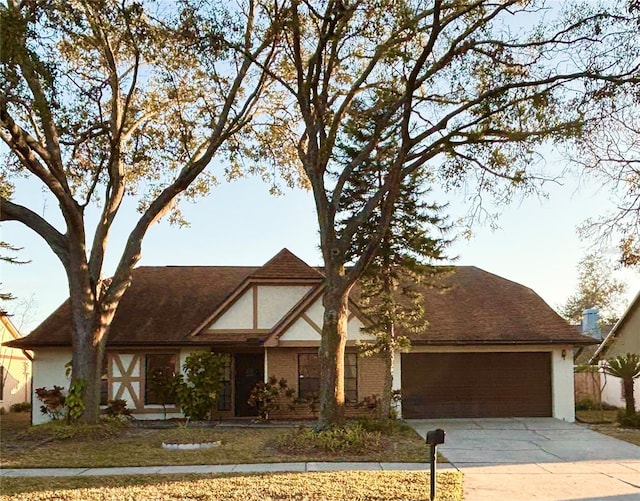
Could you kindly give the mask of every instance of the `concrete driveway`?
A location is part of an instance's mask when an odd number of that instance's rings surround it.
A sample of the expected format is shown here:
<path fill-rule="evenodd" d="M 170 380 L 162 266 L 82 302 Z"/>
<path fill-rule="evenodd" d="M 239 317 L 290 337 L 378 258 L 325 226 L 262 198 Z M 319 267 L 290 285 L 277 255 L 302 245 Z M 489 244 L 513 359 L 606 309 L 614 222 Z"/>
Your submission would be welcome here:
<path fill-rule="evenodd" d="M 551 418 L 509 418 L 496 419 L 407 420 L 409 424 L 424 438 L 428 430 L 443 428 L 446 432 L 446 443 L 438 447 L 438 451 L 449 459 L 453 466 L 465 475 L 465 501 L 526 501 L 530 500 L 559 501 L 579 500 L 586 501 L 640 501 L 640 447 L 597 433 L 582 425 L 568 423 Z"/>

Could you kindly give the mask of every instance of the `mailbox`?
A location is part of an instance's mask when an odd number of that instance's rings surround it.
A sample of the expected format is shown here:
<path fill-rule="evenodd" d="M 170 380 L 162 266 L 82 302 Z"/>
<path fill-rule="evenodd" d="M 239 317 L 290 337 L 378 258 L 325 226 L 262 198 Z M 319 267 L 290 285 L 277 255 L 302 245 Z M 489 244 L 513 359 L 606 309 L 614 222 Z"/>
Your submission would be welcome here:
<path fill-rule="evenodd" d="M 442 429 L 437 429 L 435 430 L 427 431 L 426 436 L 426 442 L 430 447 L 430 501 L 434 501 L 436 497 L 436 464 L 437 452 L 436 454 L 437 445 L 444 444 L 445 440 L 445 431 Z"/>
<path fill-rule="evenodd" d="M 428 431 L 426 435 L 426 443 L 432 446 L 443 444 L 445 441 L 445 431 L 442 429 L 435 429 L 437 430 Z"/>

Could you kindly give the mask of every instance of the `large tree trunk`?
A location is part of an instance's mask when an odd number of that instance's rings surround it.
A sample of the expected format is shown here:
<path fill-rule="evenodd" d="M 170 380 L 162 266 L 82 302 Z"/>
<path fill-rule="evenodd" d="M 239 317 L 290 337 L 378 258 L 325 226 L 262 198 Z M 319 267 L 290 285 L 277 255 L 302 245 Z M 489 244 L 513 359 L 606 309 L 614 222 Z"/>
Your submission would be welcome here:
<path fill-rule="evenodd" d="M 320 390 L 320 408 L 317 429 L 320 430 L 344 423 L 344 356 L 347 338 L 348 308 L 348 290 L 344 291 L 334 286 L 328 279 L 323 299 L 324 313 L 321 342 L 319 352 L 320 369 L 321 373 Z"/>
<path fill-rule="evenodd" d="M 100 414 L 101 369 L 109 326 L 114 315 L 116 308 L 111 308 L 106 312 L 101 303 L 105 296 L 101 289 L 102 284 L 94 282 L 90 277 L 86 261 L 83 253 L 76 253 L 77 258 L 71 265 L 67 271 L 69 285 L 72 328 L 72 362 L 71 385 L 78 381 L 86 382 L 82 394 L 82 398 L 85 408 L 80 420 L 85 423 L 94 424 L 98 422 Z"/>

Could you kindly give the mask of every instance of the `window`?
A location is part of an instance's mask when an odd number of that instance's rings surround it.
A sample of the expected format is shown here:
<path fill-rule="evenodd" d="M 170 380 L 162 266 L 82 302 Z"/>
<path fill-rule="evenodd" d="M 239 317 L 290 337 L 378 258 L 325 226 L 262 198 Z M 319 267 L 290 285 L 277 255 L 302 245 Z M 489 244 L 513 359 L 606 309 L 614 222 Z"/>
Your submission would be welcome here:
<path fill-rule="evenodd" d="M 299 383 L 298 390 L 300 398 L 307 398 L 318 395 L 320 387 L 320 370 L 319 359 L 317 353 L 301 353 L 298 357 L 298 373 Z M 345 401 L 349 403 L 355 403 L 358 401 L 357 392 L 357 354 L 353 353 L 345 353 L 344 366 Z"/>
<path fill-rule="evenodd" d="M 218 398 L 217 405 L 218 411 L 231 411 L 231 376 L 232 372 L 231 363 L 231 356 L 227 354 L 225 357 L 225 363 L 220 372 L 220 380 L 222 384 Z"/>
<path fill-rule="evenodd" d="M 177 354 L 159 353 L 157 354 L 147 354 L 145 357 L 145 404 L 158 404 L 162 405 L 175 403 L 175 396 L 170 389 L 169 381 L 175 376 L 177 363 Z"/>

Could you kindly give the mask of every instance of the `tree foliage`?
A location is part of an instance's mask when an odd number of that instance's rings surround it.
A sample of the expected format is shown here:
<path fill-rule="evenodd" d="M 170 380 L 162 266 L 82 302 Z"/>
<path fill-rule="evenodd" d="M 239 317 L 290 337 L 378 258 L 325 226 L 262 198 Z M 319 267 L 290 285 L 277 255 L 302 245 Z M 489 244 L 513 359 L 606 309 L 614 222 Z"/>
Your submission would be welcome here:
<path fill-rule="evenodd" d="M 186 417 L 190 419 L 199 420 L 210 419 L 217 402 L 218 394 L 222 386 L 220 376 L 225 364 L 225 355 L 216 354 L 211 352 L 196 352 L 187 357 L 183 366 L 183 372 L 177 375 L 174 383 L 175 393 L 178 404 Z"/>
<path fill-rule="evenodd" d="M 29 261 L 21 261 L 15 254 L 23 249 L 15 247 L 4 241 L 0 241 L 0 262 L 4 262 L 10 264 L 16 264 L 20 265 L 29 263 Z M 11 292 L 0 292 L 0 315 L 6 315 L 7 313 L 2 303 L 17 299 Z"/>
<path fill-rule="evenodd" d="M 444 250 L 451 242 L 446 236 L 451 227 L 442 213 L 443 207 L 429 200 L 433 178 L 423 169 L 418 169 L 402 180 L 389 225 L 382 236 L 378 250 L 359 280 L 357 304 L 371 324 L 362 330 L 374 336 L 377 341 L 361 345 L 361 353 L 365 355 L 380 355 L 386 366 L 383 390 L 380 399 L 380 414 L 385 420 L 391 416 L 394 357 L 396 352 L 409 350 L 410 344 L 408 336 L 398 334 L 398 329 L 408 332 L 424 331 L 428 327 L 422 290 L 429 286 L 436 286 L 436 277 L 448 271 L 448 267 L 434 266 L 445 259 Z M 389 162 L 393 162 L 397 155 L 397 130 L 385 134 L 386 139 L 377 144 L 377 157 L 362 163 L 358 173 L 344 189 L 341 211 L 346 217 L 362 208 L 380 185 Z M 353 237 L 347 260 L 356 260 L 367 246 L 370 236 L 380 225 L 380 211 L 378 207 Z M 372 131 L 360 128 L 356 125 L 340 142 L 339 149 L 345 163 L 359 154 L 363 145 L 368 141 Z"/>
<path fill-rule="evenodd" d="M 634 380 L 640 376 L 640 355 L 631 353 L 624 355 L 620 355 L 614 358 L 609 359 L 604 367 L 604 371 L 608 374 L 621 379 L 623 383 L 625 403 L 625 412 L 626 416 L 633 416 L 635 412 Z"/>
<path fill-rule="evenodd" d="M 561 315 L 569 321 L 575 323 L 580 323 L 585 309 L 598 308 L 601 320 L 607 323 L 615 323 L 618 317 L 622 299 L 626 289 L 626 284 L 616 279 L 612 274 L 613 266 L 603 255 L 591 253 L 583 257 L 578 264 L 578 283 L 576 292 L 570 296 L 560 310 Z"/>
<path fill-rule="evenodd" d="M 42 237 L 65 268 L 69 286 L 73 337 L 73 379 L 87 380 L 85 420 L 95 423 L 98 413 L 100 367 L 109 326 L 122 296 L 131 283 L 132 269 L 141 257 L 142 239 L 151 225 L 166 216 L 178 224 L 182 221 L 177 201 L 203 195 L 216 183 L 217 176 L 205 169 L 215 157 L 224 161 L 226 176 L 235 177 L 246 169 L 266 175 L 271 171 L 270 152 L 254 147 L 262 143 L 265 128 L 252 119 L 266 114 L 260 98 L 270 89 L 266 69 L 272 60 L 279 30 L 273 21 L 279 6 L 262 9 L 253 0 L 248 0 L 231 9 L 226 2 L 151 2 L 104 0 L 21 2 L 10 0 L 0 5 L 0 137 L 9 152 L 0 169 L 0 220 L 20 222 Z M 114 225 L 131 223 L 117 218 L 123 206 L 136 204 L 141 216 L 129 227 L 125 247 L 112 251 L 118 263 L 111 279 L 104 276 L 104 266 Z M 56 201 L 59 213 L 39 215 L 20 191 L 20 176 L 30 178 Z M 286 182 L 296 182 L 295 165 L 279 154 L 280 173 Z M 262 163 L 252 163 L 259 151 Z M 268 105 L 278 106 L 275 94 Z"/>
<path fill-rule="evenodd" d="M 610 85 L 601 91 L 609 95 L 609 99 L 601 101 L 600 113 L 585 124 L 585 138 L 572 148 L 572 160 L 582 167 L 585 175 L 593 179 L 610 192 L 615 208 L 597 217 L 585 221 L 581 228 L 582 235 L 600 242 L 604 247 L 614 242 L 618 246 L 620 253 L 620 263 L 629 267 L 640 268 L 640 72 L 636 66 L 634 77 L 635 82 L 630 86 Z M 637 35 L 640 30 L 640 3 L 636 0 L 627 0 L 626 4 L 629 17 L 635 18 L 636 39 L 631 41 L 617 53 L 620 59 L 631 61 L 640 59 L 640 46 Z"/>
<path fill-rule="evenodd" d="M 391 220 L 401 181 L 423 167 L 448 189 L 469 189 L 475 208 L 487 193 L 506 203 L 516 192 L 532 192 L 546 176 L 536 163 L 536 147 L 580 136 L 584 122 L 592 117 L 593 102 L 606 97 L 601 91 L 609 83 L 623 84 L 637 68 L 637 61 L 621 60 L 618 51 L 638 38 L 627 12 L 613 12 L 618 6 L 583 8 L 577 16 L 544 9 L 543 1 L 420 2 L 409 0 L 336 0 L 314 1 L 293 0 L 284 12 L 284 29 L 274 73 L 290 103 L 288 114 L 294 118 L 283 136 L 297 152 L 313 190 L 319 224 L 321 249 L 325 265 L 324 322 L 319 354 L 322 374 L 319 429 L 342 420 L 344 403 L 343 354 L 346 341 L 349 291 L 370 263 Z M 346 217 L 340 210 L 344 191 L 364 173 L 363 164 L 377 158 L 379 145 L 391 130 L 399 139 L 394 160 L 388 162 L 377 189 L 371 191 L 366 201 Z M 345 161 L 338 153 L 338 141 L 355 122 L 363 129 L 373 131 L 356 156 Z M 348 261 L 354 237 L 378 209 L 379 222 L 356 260 Z"/>

